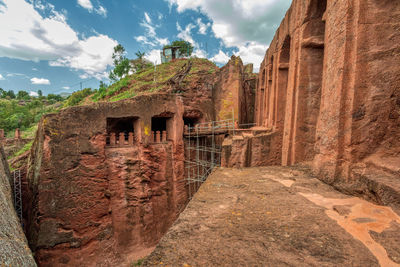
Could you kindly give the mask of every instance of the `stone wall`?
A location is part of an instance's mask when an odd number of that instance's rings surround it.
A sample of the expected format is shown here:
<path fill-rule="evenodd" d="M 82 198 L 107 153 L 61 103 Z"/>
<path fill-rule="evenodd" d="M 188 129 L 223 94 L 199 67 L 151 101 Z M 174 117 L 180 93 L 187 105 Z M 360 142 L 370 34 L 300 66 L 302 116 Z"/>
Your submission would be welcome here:
<path fill-rule="evenodd" d="M 383 178 L 377 183 L 391 183 L 390 187 L 400 189 L 400 79 L 398 74 L 400 70 L 400 1 L 352 0 L 294 0 L 267 51 L 260 68 L 256 99 L 256 125 L 269 128 L 281 136 L 277 142 L 281 148 L 281 165 L 289 165 L 305 162 L 311 163 L 314 171 L 322 179 L 352 193 L 368 194 L 379 203 L 400 203 L 400 197 L 386 198 L 381 187 L 372 186 L 371 179 Z M 367 178 L 367 182 L 359 182 Z"/>
<path fill-rule="evenodd" d="M 10 173 L 3 148 L 0 143 L 0 214 L 1 212 L 0 221 L 0 266 L 36 266 L 34 259 L 28 245 L 20 223 L 14 208 L 10 182 L 11 180 Z"/>
<path fill-rule="evenodd" d="M 36 139 L 32 147 L 28 171 L 28 180 L 30 188 L 29 203 L 33 204 L 28 209 L 28 238 L 32 249 L 39 264 L 44 266 L 77 265 L 127 265 L 146 254 L 159 240 L 176 218 L 185 205 L 187 200 L 184 177 L 183 137 L 183 119 L 184 107 L 181 98 L 170 95 L 158 94 L 141 96 L 130 100 L 64 109 L 58 114 L 46 115 L 40 122 Z M 135 145 L 127 143 L 114 146 L 107 144 L 107 118 L 128 118 L 135 117 Z M 151 123 L 154 116 L 168 118 L 167 127 L 167 140 L 163 142 L 154 142 Z"/>
<path fill-rule="evenodd" d="M 252 123 L 254 120 L 254 102 L 255 96 L 254 92 L 256 84 L 256 77 L 252 77 L 252 69 L 251 65 L 244 66 L 240 57 L 232 56 L 228 63 L 218 71 L 216 76 L 213 95 L 215 112 L 215 120 L 225 120 L 234 118 L 238 123 Z"/>

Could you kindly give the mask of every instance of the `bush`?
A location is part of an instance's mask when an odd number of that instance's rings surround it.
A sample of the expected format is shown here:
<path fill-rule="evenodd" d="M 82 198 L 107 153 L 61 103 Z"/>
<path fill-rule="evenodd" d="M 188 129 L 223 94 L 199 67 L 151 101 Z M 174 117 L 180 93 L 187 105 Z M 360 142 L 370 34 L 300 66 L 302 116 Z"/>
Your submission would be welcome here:
<path fill-rule="evenodd" d="M 75 92 L 67 98 L 66 103 L 65 101 L 64 107 L 74 106 L 79 104 L 83 99 L 90 95 L 94 92 L 91 88 L 85 88 L 85 89 Z"/>

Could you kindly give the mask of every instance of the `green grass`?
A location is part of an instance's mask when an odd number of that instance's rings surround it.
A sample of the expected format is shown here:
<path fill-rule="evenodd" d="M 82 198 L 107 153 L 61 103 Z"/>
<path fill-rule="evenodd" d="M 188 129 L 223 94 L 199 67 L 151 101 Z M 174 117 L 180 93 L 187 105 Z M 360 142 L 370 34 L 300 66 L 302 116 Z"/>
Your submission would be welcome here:
<path fill-rule="evenodd" d="M 9 157 L 10 158 L 14 158 L 19 156 L 31 149 L 33 142 L 33 140 L 31 141 L 26 144 L 18 151 L 14 153 L 15 154 Z"/>
<path fill-rule="evenodd" d="M 38 127 L 37 124 L 32 125 L 30 128 L 28 128 L 23 131 L 22 132 L 22 138 L 26 139 L 27 138 L 33 138 L 35 135 Z"/>
<path fill-rule="evenodd" d="M 154 93 L 168 87 L 166 82 L 171 78 L 175 76 L 177 72 L 181 70 L 184 65 L 188 62 L 188 58 L 184 60 L 179 60 L 158 65 L 156 67 L 152 66 L 144 69 L 137 73 L 124 77 L 119 81 L 105 88 L 101 88 L 97 90 L 90 96 L 89 101 L 90 102 L 106 101 L 113 102 L 134 97 L 143 93 Z M 215 64 L 205 59 L 194 58 L 189 60 L 193 62 L 191 70 L 183 82 L 183 85 L 199 77 L 199 73 L 203 73 L 213 74 L 218 68 Z"/>
<path fill-rule="evenodd" d="M 138 260 L 135 262 L 134 262 L 130 265 L 131 267 L 142 266 L 142 265 L 144 261 L 144 259 L 140 259 Z"/>

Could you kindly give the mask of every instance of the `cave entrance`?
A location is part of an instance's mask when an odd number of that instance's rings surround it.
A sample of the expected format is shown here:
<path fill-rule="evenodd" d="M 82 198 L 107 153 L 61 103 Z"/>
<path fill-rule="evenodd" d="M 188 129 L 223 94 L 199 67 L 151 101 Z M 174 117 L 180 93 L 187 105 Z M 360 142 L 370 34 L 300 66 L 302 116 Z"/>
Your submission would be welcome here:
<path fill-rule="evenodd" d="M 184 121 L 184 125 L 190 127 L 195 127 L 193 126 L 199 122 L 199 118 L 193 117 L 185 117 L 184 115 L 183 119 Z"/>
<path fill-rule="evenodd" d="M 131 134 L 132 138 L 135 134 L 135 126 L 138 120 L 138 117 L 122 117 L 118 118 L 107 118 L 107 138 L 106 142 L 108 146 L 111 142 L 113 146 L 115 144 L 119 144 L 121 145 L 125 144 L 125 141 L 128 141 Z"/>

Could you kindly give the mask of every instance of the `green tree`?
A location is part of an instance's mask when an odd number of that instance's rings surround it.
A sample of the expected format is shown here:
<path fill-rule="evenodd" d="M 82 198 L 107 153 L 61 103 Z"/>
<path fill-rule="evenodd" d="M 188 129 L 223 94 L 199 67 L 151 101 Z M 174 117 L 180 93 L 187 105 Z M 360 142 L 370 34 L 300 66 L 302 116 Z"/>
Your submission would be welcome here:
<path fill-rule="evenodd" d="M 134 54 L 138 57 L 135 59 L 130 61 L 131 66 L 132 70 L 136 73 L 140 72 L 143 70 L 153 66 L 153 65 L 151 62 L 144 58 L 145 54 L 144 52 L 139 51 Z"/>
<path fill-rule="evenodd" d="M 38 96 L 41 97 L 43 96 L 42 90 L 38 90 Z"/>
<path fill-rule="evenodd" d="M 145 52 L 144 52 L 139 51 L 134 54 L 136 55 L 138 59 L 143 59 L 144 55 L 145 57 Z"/>
<path fill-rule="evenodd" d="M 176 47 L 180 47 L 179 50 L 181 54 L 184 54 L 188 56 L 192 56 L 191 55 L 193 51 L 193 47 L 191 43 L 187 41 L 183 40 L 175 40 L 169 45 L 164 46 L 163 48 L 166 49 L 164 48 Z"/>
<path fill-rule="evenodd" d="M 5 98 L 7 93 L 4 89 L 0 88 L 0 98 Z"/>
<path fill-rule="evenodd" d="M 25 91 L 21 90 L 22 91 L 18 91 L 17 95 L 17 99 L 22 100 L 26 100 L 30 99 L 29 93 Z"/>
<path fill-rule="evenodd" d="M 49 94 L 48 93 L 47 98 L 49 101 L 53 100 L 59 102 L 57 101 L 62 101 L 63 99 L 61 95 L 57 94 Z"/>
<path fill-rule="evenodd" d="M 6 94 L 5 96 L 7 97 L 7 96 L 12 99 L 15 99 L 16 98 L 15 94 L 13 90 L 9 90 Z"/>
<path fill-rule="evenodd" d="M 126 52 L 125 51 L 124 47 L 120 44 L 118 44 L 118 45 L 114 47 L 114 51 L 112 56 L 114 65 L 114 69 L 109 73 L 109 77 L 113 82 L 117 81 L 128 74 L 130 69 L 130 63 L 129 59 L 125 57 Z"/>

